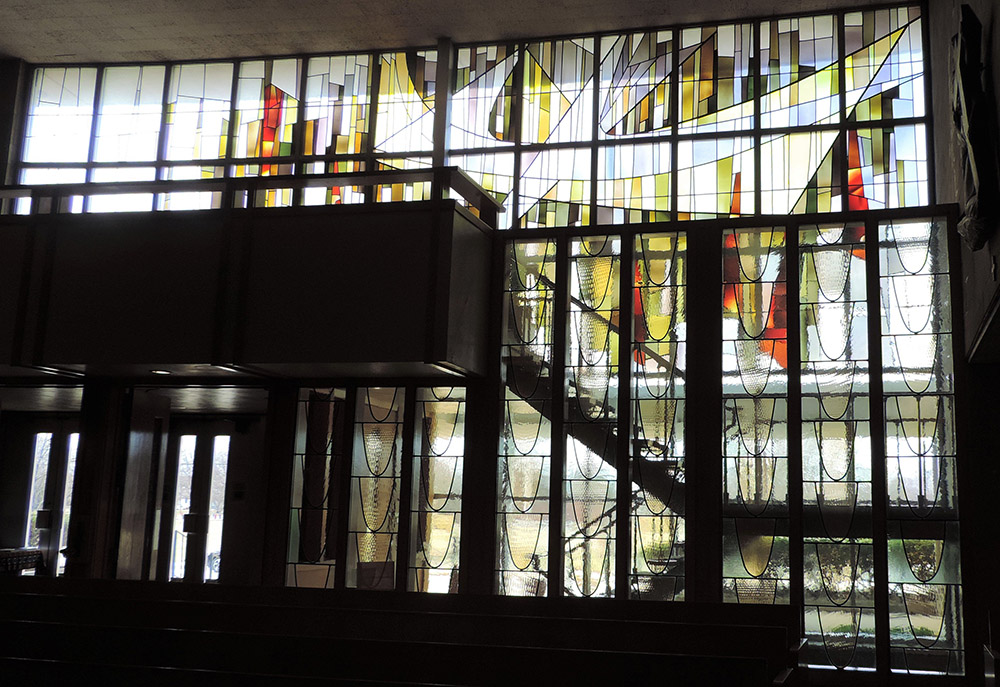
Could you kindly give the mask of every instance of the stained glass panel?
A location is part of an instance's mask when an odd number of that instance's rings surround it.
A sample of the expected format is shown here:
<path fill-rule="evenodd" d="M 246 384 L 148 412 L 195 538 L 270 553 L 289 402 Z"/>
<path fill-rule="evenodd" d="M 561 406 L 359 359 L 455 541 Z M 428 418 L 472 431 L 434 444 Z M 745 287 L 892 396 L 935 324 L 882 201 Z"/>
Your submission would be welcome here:
<path fill-rule="evenodd" d="M 620 239 L 611 235 L 571 241 L 569 261 L 569 300 L 567 329 L 565 417 L 566 453 L 563 481 L 563 504 L 564 588 L 569 596 L 613 597 L 615 592 L 616 485 L 618 394 Z"/>
<path fill-rule="evenodd" d="M 98 114 L 94 155 L 94 160 L 101 162 L 139 161 L 152 161 L 157 159 L 162 107 L 163 89 L 166 68 L 160 64 L 146 66 L 108 67 L 104 69 Z"/>
<path fill-rule="evenodd" d="M 761 124 L 764 128 L 798 126 L 838 122 L 840 113 L 838 48 L 836 18 L 831 15 L 781 19 L 761 22 L 760 30 L 761 98 L 760 102 Z"/>
<path fill-rule="evenodd" d="M 630 542 L 631 550 L 629 598 L 679 601 L 685 599 L 686 490 L 685 467 L 685 437 L 687 274 L 687 239 L 685 233 L 637 234 L 634 247 L 634 263 L 630 277 L 634 279 L 632 346 L 632 402 Z"/>
<path fill-rule="evenodd" d="M 493 147 L 513 144 L 513 134 L 514 73 L 518 59 L 514 49 L 505 45 L 487 45 L 457 50 L 457 55 L 454 90 L 452 94 L 450 144 L 452 149 Z"/>
<path fill-rule="evenodd" d="M 929 201 L 928 162 L 926 128 L 920 125 L 851 130 L 847 132 L 848 190 L 848 210 L 868 210 L 926 205 Z"/>
<path fill-rule="evenodd" d="M 587 148 L 560 148 L 523 153 L 521 160 L 520 194 L 518 215 L 520 228 L 588 225 L 590 222 L 591 149 Z"/>
<path fill-rule="evenodd" d="M 670 142 L 601 147 L 598 152 L 596 224 L 621 224 L 638 222 L 665 221 L 670 219 L 671 176 L 670 172 L 671 158 Z"/>
<path fill-rule="evenodd" d="M 710 219 L 754 214 L 754 154 L 753 139 L 746 137 L 733 139 L 682 140 L 678 142 L 678 193 L 677 201 L 678 219 Z"/>
<path fill-rule="evenodd" d="M 380 590 L 395 589 L 396 555 L 398 542 L 403 432 L 403 406 L 405 389 L 390 387 L 358 389 L 356 417 L 354 423 L 354 441 L 351 471 L 351 493 L 346 584 L 350 588 Z"/>
<path fill-rule="evenodd" d="M 26 162 L 85 162 L 88 158 L 97 74 L 97 68 L 69 67 L 48 67 L 35 70 L 26 123 L 26 132 L 22 159 Z"/>
<path fill-rule="evenodd" d="M 380 69 L 374 149 L 378 152 L 399 153 L 415 151 L 431 151 L 433 147 L 433 128 L 437 59 L 436 51 L 419 50 L 381 54 L 378 59 Z"/>
<path fill-rule="evenodd" d="M 680 132 L 714 132 L 743 130 L 753 127 L 754 110 L 751 65 L 753 54 L 753 33 L 751 24 L 727 25 L 686 28 L 680 31 Z"/>
<path fill-rule="evenodd" d="M 336 533 L 342 507 L 339 496 L 339 485 L 342 478 L 342 470 L 345 393 L 342 388 L 301 389 L 298 401 L 294 463 L 292 478 L 291 509 L 286 586 L 333 588 L 336 563 Z"/>
<path fill-rule="evenodd" d="M 836 143 L 842 139 L 838 131 L 826 131 L 794 133 L 764 137 L 759 152 L 761 159 L 761 213 L 781 215 L 796 213 L 832 212 L 841 210 L 841 181 L 840 174 L 842 159 Z"/>
<path fill-rule="evenodd" d="M 592 140 L 594 56 L 594 38 L 589 38 L 543 41 L 528 44 L 523 56 L 523 81 L 521 139 L 525 143 L 582 142 Z"/>
<path fill-rule="evenodd" d="M 962 674 L 965 660 L 961 609 L 962 597 L 956 474 L 955 470 L 956 440 L 955 411 L 951 383 L 952 371 L 950 291 L 948 276 L 947 222 L 941 219 L 879 223 L 882 349 L 888 354 L 883 361 L 887 491 L 888 495 L 890 661 L 893 672 Z"/>
<path fill-rule="evenodd" d="M 497 592 L 503 596 L 546 596 L 549 564 L 548 533 L 550 501 L 551 437 L 553 341 L 553 322 L 556 245 L 554 241 L 514 241 L 507 244 L 504 277 L 501 375 L 503 383 L 498 463 L 497 562 Z"/>
<path fill-rule="evenodd" d="M 309 58 L 307 65 L 306 87 L 303 120 L 302 145 L 303 152 L 308 155 L 360 154 L 367 151 L 371 94 L 371 57 L 366 54 Z"/>
<path fill-rule="evenodd" d="M 413 481 L 411 487 L 411 528 L 409 590 L 437 593 L 454 593 L 458 591 L 461 532 L 462 491 L 465 448 L 465 390 L 461 388 L 434 387 L 417 389 L 414 448 Z"/>
<path fill-rule="evenodd" d="M 232 93 L 233 63 L 192 63 L 173 66 L 171 74 L 167 106 L 166 157 L 170 160 L 194 160 L 222 158 L 226 156 L 228 143 L 230 108 Z"/>
<path fill-rule="evenodd" d="M 601 40 L 600 87 L 599 102 L 599 134 L 601 138 L 618 138 L 667 131 L 671 123 L 671 80 L 673 68 L 673 31 L 654 31 L 650 32 L 605 36 Z"/>
<path fill-rule="evenodd" d="M 925 115 L 924 64 L 921 12 L 919 6 L 848 13 L 845 17 L 846 86 L 848 114 L 851 121 L 920 117 Z"/>
<path fill-rule="evenodd" d="M 293 59 L 244 61 L 240 64 L 237 87 L 235 141 L 233 156 L 239 158 L 262 158 L 285 157 L 293 154 L 293 133 L 298 120 L 301 73 L 301 61 Z M 269 164 L 263 161 L 259 164 L 236 166 L 234 176 L 267 176 L 277 174 L 291 174 L 295 169 L 289 164 Z"/>
<path fill-rule="evenodd" d="M 723 241 L 723 362 L 723 599 L 727 602 L 750 604 L 789 603 L 787 392 L 788 388 L 787 309 L 785 247 L 785 232 L 783 228 L 725 230 Z"/>
<path fill-rule="evenodd" d="M 867 259 L 864 224 L 804 226 L 799 233 L 799 321 L 801 353 L 804 569 L 805 618 L 808 664 L 867 670 L 875 668 L 875 592 L 872 505 L 872 481 L 868 343 Z"/>

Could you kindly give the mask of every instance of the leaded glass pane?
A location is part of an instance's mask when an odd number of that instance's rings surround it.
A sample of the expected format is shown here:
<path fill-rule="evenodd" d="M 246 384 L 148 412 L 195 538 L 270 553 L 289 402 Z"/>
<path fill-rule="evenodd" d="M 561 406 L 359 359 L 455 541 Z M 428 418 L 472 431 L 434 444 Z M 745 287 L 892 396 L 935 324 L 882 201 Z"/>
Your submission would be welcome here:
<path fill-rule="evenodd" d="M 541 41 L 528 44 L 523 54 L 523 81 L 521 139 L 524 143 L 582 142 L 592 140 L 594 61 L 594 38 Z"/>
<path fill-rule="evenodd" d="M 836 18 L 831 15 L 780 19 L 761 22 L 760 30 L 761 98 L 760 102 L 761 124 L 764 128 L 798 126 L 838 122 L 840 117 L 838 48 Z"/>
<path fill-rule="evenodd" d="M 233 63 L 192 63 L 173 66 L 167 104 L 166 159 L 171 160 L 194 160 L 223 158 L 227 155 L 230 110 L 233 82 Z"/>
<path fill-rule="evenodd" d="M 687 312 L 687 236 L 683 233 L 637 234 L 634 247 L 633 286 L 632 394 L 630 539 L 631 549 L 629 598 L 679 601 L 685 599 L 686 491 L 685 464 L 685 424 Z"/>
<path fill-rule="evenodd" d="M 432 151 L 433 139 L 437 54 L 433 49 L 380 54 L 378 61 L 380 70 L 374 150 L 378 152 L 401 153 L 416 151 Z"/>
<path fill-rule="evenodd" d="M 166 71 L 163 65 L 108 67 L 104 70 L 99 106 L 94 155 L 94 160 L 102 162 L 153 161 L 157 159 L 162 107 L 163 85 Z"/>
<path fill-rule="evenodd" d="M 22 159 L 26 162 L 86 162 L 88 157 L 97 74 L 97 68 L 69 67 L 50 67 L 35 69 L 26 123 L 26 132 Z"/>
<path fill-rule="evenodd" d="M 464 468 L 466 403 L 464 388 L 433 387 L 417 389 L 413 469 L 413 482 L 411 486 L 411 525 L 409 590 L 437 593 L 454 593 L 458 591 L 461 536 L 462 489 Z"/>
<path fill-rule="evenodd" d="M 723 598 L 727 602 L 758 604 L 789 603 L 788 494 L 788 405 L 787 295 L 786 291 L 785 230 L 781 228 L 725 230 L 722 249 L 723 269 L 722 347 L 723 397 Z"/>
<path fill-rule="evenodd" d="M 600 89 L 599 98 L 599 134 L 601 138 L 619 138 L 668 131 L 671 123 L 671 81 L 673 69 L 673 31 L 653 31 L 649 32 L 606 36 L 601 39 Z"/>
<path fill-rule="evenodd" d="M 554 401 L 551 377 L 553 362 L 553 323 L 556 245 L 554 241 L 515 241 L 507 244 L 504 275 L 501 378 L 503 382 L 498 460 L 497 549 L 497 593 L 511 596 L 547 596 L 548 541 L 550 477 L 552 441 L 550 420 Z"/>
<path fill-rule="evenodd" d="M 754 109 L 751 64 L 753 53 L 753 32 L 751 23 L 687 28 L 680 31 L 680 132 L 715 132 L 744 130 L 753 127 Z"/>
<path fill-rule="evenodd" d="M 564 588 L 567 595 L 613 597 L 615 592 L 615 541 L 617 522 L 616 489 L 618 390 L 620 239 L 611 235 L 571 241 L 569 261 L 569 300 L 567 328 L 565 426 L 566 453 L 563 480 L 563 504 Z"/>
<path fill-rule="evenodd" d="M 514 50 L 507 45 L 488 45 L 471 48 L 459 48 L 457 56 L 454 88 L 452 94 L 450 144 L 452 149 L 494 147 L 512 145 L 514 136 L 513 128 L 514 74 L 518 58 Z"/>

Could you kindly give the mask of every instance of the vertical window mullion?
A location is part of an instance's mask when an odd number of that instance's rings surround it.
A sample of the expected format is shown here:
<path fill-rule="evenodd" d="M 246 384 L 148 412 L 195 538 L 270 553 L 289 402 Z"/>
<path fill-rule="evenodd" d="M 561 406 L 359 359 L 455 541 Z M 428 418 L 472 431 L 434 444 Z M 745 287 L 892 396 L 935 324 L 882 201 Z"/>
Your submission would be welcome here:
<path fill-rule="evenodd" d="M 566 453 L 565 410 L 567 400 L 565 367 L 568 352 L 567 341 L 568 320 L 569 244 L 568 236 L 564 233 L 557 237 L 556 281 L 553 318 L 552 392 L 551 411 L 551 451 L 549 495 L 548 565 L 548 594 L 550 598 L 560 598 L 564 591 L 564 549 L 563 540 L 564 518 L 563 480 Z"/>
<path fill-rule="evenodd" d="M 880 259 L 879 230 L 877 221 L 867 220 L 865 231 L 867 301 L 869 305 L 868 331 L 871 452 L 872 486 L 872 505 L 876 644 L 876 671 L 883 675 L 888 675 L 890 663 L 889 640 L 888 554 L 886 468 L 886 452 L 883 385 L 882 380 L 883 363 L 882 358 Z"/>
<path fill-rule="evenodd" d="M 686 532 L 686 565 L 685 600 L 718 603 L 722 597 L 722 454 L 720 433 L 717 428 L 722 413 L 722 339 L 721 316 L 722 276 L 720 250 L 722 243 L 722 226 L 687 232 L 688 268 L 687 350 L 685 418 Z"/>
<path fill-rule="evenodd" d="M 615 597 L 621 599 L 629 598 L 631 583 L 632 482 L 631 471 L 632 400 L 631 396 L 632 372 L 633 309 L 634 265 L 634 234 L 630 232 L 622 235 L 619 262 L 618 357 L 618 404 L 616 462 L 616 543 L 615 576 L 616 582 Z"/>
<path fill-rule="evenodd" d="M 334 587 L 338 589 L 346 588 L 347 559 L 351 509 L 351 491 L 354 436 L 358 391 L 358 386 L 352 385 L 347 388 L 341 419 L 342 427 L 342 444 L 340 450 L 342 464 L 340 484 L 335 487 L 339 489 L 340 519 L 338 523 L 335 558 L 336 562 Z"/>
<path fill-rule="evenodd" d="M 406 591 L 412 553 L 410 549 L 411 537 L 411 514 L 414 477 L 413 469 L 414 453 L 416 398 L 416 386 L 406 385 L 403 409 L 402 442 L 397 534 L 397 544 L 395 576 L 395 587 L 397 591 Z"/>
<path fill-rule="evenodd" d="M 86 179 L 88 183 L 93 182 L 94 172 L 93 166 L 96 147 L 96 141 L 99 124 L 100 114 L 100 107 L 103 89 L 104 73 L 105 69 L 104 66 L 99 66 L 97 72 L 94 100 L 92 111 L 93 113 L 91 122 L 90 137 L 88 147 Z M 83 207 L 84 214 L 89 210 L 90 204 L 90 196 L 84 196 Z M 69 197 L 64 201 L 69 202 Z"/>
<path fill-rule="evenodd" d="M 802 353 L 800 342 L 800 226 L 790 223 L 786 230 L 786 280 L 787 372 L 788 376 L 787 393 L 787 465 L 789 536 L 789 602 L 795 609 L 799 627 L 789 628 L 793 632 L 800 632 L 804 625 L 804 575 L 803 474 L 801 361 Z"/>
<path fill-rule="evenodd" d="M 382 61 L 380 52 L 375 52 L 371 54 L 370 83 L 370 96 L 368 130 L 368 135 L 366 139 L 365 162 L 365 171 L 369 173 L 374 172 L 377 168 L 375 153 L 375 145 L 381 78 Z M 367 185 L 364 190 L 365 203 L 369 204 L 375 202 L 376 190 L 375 185 Z"/>

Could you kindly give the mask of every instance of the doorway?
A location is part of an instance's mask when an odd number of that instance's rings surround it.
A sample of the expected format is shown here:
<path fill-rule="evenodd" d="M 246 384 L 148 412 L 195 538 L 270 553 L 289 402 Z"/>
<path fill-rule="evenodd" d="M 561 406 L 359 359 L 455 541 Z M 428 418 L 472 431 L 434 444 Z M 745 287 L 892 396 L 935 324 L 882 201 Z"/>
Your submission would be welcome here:
<path fill-rule="evenodd" d="M 195 582 L 218 581 L 223 563 L 223 536 L 225 521 L 226 494 L 230 449 L 234 429 L 232 421 L 213 419 L 174 418 L 168 448 L 167 480 L 165 484 L 164 518 L 160 533 L 160 549 L 169 554 L 163 558 L 157 577 L 165 580 Z"/>

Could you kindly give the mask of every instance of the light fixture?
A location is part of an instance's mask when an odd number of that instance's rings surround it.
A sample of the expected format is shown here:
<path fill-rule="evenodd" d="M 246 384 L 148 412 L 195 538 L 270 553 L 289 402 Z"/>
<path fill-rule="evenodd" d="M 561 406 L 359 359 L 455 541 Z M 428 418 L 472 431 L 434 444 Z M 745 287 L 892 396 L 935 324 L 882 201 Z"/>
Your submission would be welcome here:
<path fill-rule="evenodd" d="M 172 374 L 170 371 L 161 369 L 154 369 L 149 371 L 153 374 L 160 375 L 168 375 Z"/>

